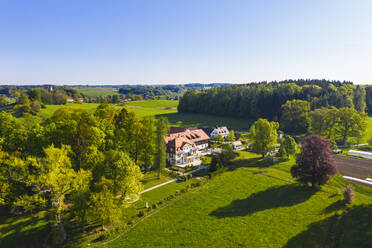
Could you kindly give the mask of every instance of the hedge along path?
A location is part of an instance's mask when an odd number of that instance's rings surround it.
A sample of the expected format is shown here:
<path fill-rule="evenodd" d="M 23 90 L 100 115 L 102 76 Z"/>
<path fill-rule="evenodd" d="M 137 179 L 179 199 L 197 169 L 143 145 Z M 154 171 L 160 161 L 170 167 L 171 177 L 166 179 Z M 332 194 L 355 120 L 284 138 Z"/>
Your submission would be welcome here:
<path fill-rule="evenodd" d="M 159 212 L 169 206 L 177 202 L 182 199 L 184 198 L 182 197 L 177 197 L 177 199 L 175 200 L 173 200 L 169 203 L 146 216 L 142 218 L 134 224 L 120 234 L 114 238 L 110 240 L 97 244 L 88 244 L 88 247 L 97 247 L 106 245 L 116 240 L 121 237 L 125 234 L 131 230 L 139 224 L 148 218 Z M 197 189 L 187 191 L 187 192 L 194 193 L 200 191 L 203 187 L 209 183 L 209 181 L 208 179 L 204 185 L 200 185 Z"/>

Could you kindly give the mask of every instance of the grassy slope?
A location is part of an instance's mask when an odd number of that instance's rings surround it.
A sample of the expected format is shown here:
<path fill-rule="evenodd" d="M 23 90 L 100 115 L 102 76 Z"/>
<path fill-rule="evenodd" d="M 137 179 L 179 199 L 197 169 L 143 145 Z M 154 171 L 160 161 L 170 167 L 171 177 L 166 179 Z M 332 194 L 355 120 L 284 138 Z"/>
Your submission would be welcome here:
<path fill-rule="evenodd" d="M 357 193 L 355 202 L 347 211 L 341 202 L 342 196 L 339 184 L 343 179 L 335 179 L 328 185 L 317 191 L 293 183 L 288 171 L 291 165 L 291 161 L 262 169 L 253 164 L 260 161 L 248 153 L 242 152 L 243 156 L 236 161 L 236 169 L 222 174 L 215 178 L 198 192 L 186 194 L 184 198 L 175 202 L 155 215 L 147 219 L 120 238 L 107 245 L 107 247 L 243 247 L 321 247 L 337 244 L 341 247 L 367 247 L 372 245 L 372 223 L 367 218 L 372 212 L 372 192 L 368 189 L 364 189 Z M 267 174 L 254 174 L 260 170 L 266 170 Z M 344 213 L 343 218 L 335 215 Z M 348 223 L 347 227 L 341 223 Z M 361 204 L 370 204 L 367 207 Z"/>

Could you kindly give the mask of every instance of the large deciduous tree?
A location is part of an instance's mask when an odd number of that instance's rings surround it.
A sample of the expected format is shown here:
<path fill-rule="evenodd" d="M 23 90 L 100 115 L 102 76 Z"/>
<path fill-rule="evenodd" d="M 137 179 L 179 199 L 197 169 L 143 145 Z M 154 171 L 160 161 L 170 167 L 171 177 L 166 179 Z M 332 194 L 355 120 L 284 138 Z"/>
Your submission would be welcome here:
<path fill-rule="evenodd" d="M 340 139 L 344 145 L 349 137 L 354 137 L 358 139 L 360 138 L 365 131 L 366 127 L 366 117 L 367 117 L 365 113 L 361 113 L 356 110 L 353 108 L 340 108 L 338 112 L 338 116 L 339 122 L 336 131 L 340 138 Z"/>
<path fill-rule="evenodd" d="M 286 136 L 280 139 L 280 143 L 279 154 L 282 158 L 287 159 L 295 154 L 297 149 L 297 145 L 295 141 L 291 136 L 287 135 Z"/>
<path fill-rule="evenodd" d="M 286 102 L 286 103 L 282 105 L 282 113 L 281 117 L 280 122 L 281 129 L 288 133 L 302 133 L 306 132 L 309 125 L 309 121 L 308 117 L 310 110 L 310 104 L 308 101 L 300 100 L 290 100 Z"/>
<path fill-rule="evenodd" d="M 13 203 L 14 206 L 18 206 L 30 211 L 42 207 L 49 207 L 54 212 L 57 224 L 61 234 L 61 242 L 65 241 L 67 237 L 62 221 L 61 213 L 69 206 L 65 204 L 64 198 L 68 195 L 87 188 L 91 175 L 90 171 L 81 170 L 75 171 L 72 167 L 68 154 L 69 150 L 67 147 L 57 148 L 50 146 L 44 150 L 45 158 L 37 159 L 30 157 L 24 160 L 14 157 L 2 161 L 2 167 L 6 167 L 6 174 L 2 174 L 7 178 L 8 185 L 17 185 L 17 187 L 24 187 Z M 16 189 L 10 189 L 14 193 Z"/>
<path fill-rule="evenodd" d="M 364 88 L 359 85 L 357 85 L 354 91 L 353 100 L 354 107 L 357 111 L 361 112 L 365 112 L 366 108 L 366 92 L 365 88 Z"/>
<path fill-rule="evenodd" d="M 156 150 L 155 161 L 155 165 L 158 171 L 158 177 L 160 180 L 161 174 L 161 172 L 164 168 L 166 164 L 166 146 L 165 141 L 164 139 L 169 129 L 169 127 L 168 120 L 165 118 L 161 118 L 157 120 L 156 127 Z"/>
<path fill-rule="evenodd" d="M 306 184 L 310 183 L 313 187 L 317 185 L 319 186 L 325 184 L 329 181 L 330 177 L 337 173 L 337 167 L 331 155 L 330 142 L 318 135 L 311 135 L 306 137 L 301 147 L 301 153 L 298 154 L 296 158 L 296 164 L 291 169 L 291 175 L 299 181 Z"/>
<path fill-rule="evenodd" d="M 276 122 L 269 122 L 268 120 L 259 118 L 252 126 L 251 125 L 249 136 L 252 143 L 251 145 L 254 152 L 261 154 L 263 158 L 268 152 L 273 150 L 275 147 L 277 140 L 278 135 L 277 134 L 277 129 L 279 128 L 279 124 Z"/>

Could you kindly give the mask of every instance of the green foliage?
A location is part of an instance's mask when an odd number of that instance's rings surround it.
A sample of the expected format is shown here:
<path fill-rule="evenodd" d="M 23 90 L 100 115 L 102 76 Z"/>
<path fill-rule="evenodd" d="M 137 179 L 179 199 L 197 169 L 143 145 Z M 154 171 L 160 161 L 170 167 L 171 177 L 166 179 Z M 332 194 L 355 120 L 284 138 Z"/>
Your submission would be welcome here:
<path fill-rule="evenodd" d="M 230 165 L 232 161 L 237 155 L 233 150 L 232 146 L 229 144 L 225 144 L 221 153 L 218 153 L 212 156 L 212 159 L 210 165 L 210 171 L 217 171 L 217 170 Z"/>
<path fill-rule="evenodd" d="M 291 136 L 287 135 L 285 136 L 279 141 L 280 145 L 279 152 L 279 156 L 285 159 L 289 159 L 289 157 L 294 155 L 295 154 L 297 149 L 297 145 L 295 141 Z"/>
<path fill-rule="evenodd" d="M 280 124 L 281 129 L 288 133 L 305 133 L 307 130 L 309 124 L 308 115 L 310 111 L 310 103 L 306 101 L 300 100 L 288 100 L 282 107 L 282 112 Z"/>
<path fill-rule="evenodd" d="M 121 198 L 125 200 L 125 197 L 132 197 L 143 189 L 142 185 L 140 181 L 143 177 L 138 166 L 132 161 L 126 153 L 119 151 L 112 150 L 107 152 L 106 156 L 105 167 L 105 172 L 104 174 L 106 178 L 112 180 L 112 191 L 114 195 L 121 194 Z"/>
<path fill-rule="evenodd" d="M 169 125 L 168 120 L 164 118 L 161 118 L 157 120 L 156 125 L 156 147 L 155 164 L 158 171 L 158 177 L 160 180 L 161 171 L 165 168 L 166 162 L 166 146 L 164 138 L 166 135 L 169 129 Z"/>
<path fill-rule="evenodd" d="M 179 112 L 186 113 L 195 113 L 210 114 L 222 116 L 227 116 L 242 117 L 250 119 L 265 118 L 272 120 L 278 120 L 281 106 L 289 100 L 297 99 L 300 100 L 305 100 L 311 103 L 311 109 L 334 106 L 338 108 L 345 107 L 354 107 L 354 91 L 358 90 L 349 82 L 345 82 L 321 80 L 301 80 L 288 80 L 279 82 L 264 82 L 213 88 L 200 92 L 193 90 L 187 91 L 181 98 L 178 108 Z M 355 102 L 361 102 L 356 98 L 360 98 L 358 92 L 355 96 Z"/>
<path fill-rule="evenodd" d="M 224 142 L 224 137 L 223 139 L 222 135 L 218 134 L 215 139 L 216 139 L 217 142 L 222 143 Z"/>
<path fill-rule="evenodd" d="M 318 134 L 328 139 L 337 141 L 345 144 L 349 138 L 353 138 L 357 143 L 359 143 L 366 130 L 367 124 L 367 117 L 365 113 L 361 113 L 353 108 L 342 108 L 338 109 L 334 108 L 327 109 L 324 108 L 315 110 L 310 113 L 310 122 L 309 133 Z"/>
<path fill-rule="evenodd" d="M 354 107 L 357 111 L 361 112 L 365 112 L 366 108 L 366 92 L 364 88 L 359 85 L 357 85 L 355 90 L 354 91 L 353 101 Z"/>
<path fill-rule="evenodd" d="M 277 129 L 279 128 L 279 124 L 276 122 L 269 122 L 268 120 L 264 119 L 258 119 L 251 127 L 249 136 L 252 143 L 251 145 L 254 152 L 261 154 L 263 158 L 266 154 L 274 149 L 276 145 L 278 135 L 277 134 Z"/>
<path fill-rule="evenodd" d="M 228 141 L 235 141 L 236 139 L 235 135 L 234 130 L 230 130 L 229 137 L 228 136 Z"/>
<path fill-rule="evenodd" d="M 109 180 L 103 178 L 100 183 L 96 187 L 98 188 L 95 193 L 94 192 L 91 199 L 92 208 L 90 208 L 93 216 L 98 220 L 99 220 L 102 226 L 110 224 L 115 222 L 119 220 L 121 216 L 120 213 L 121 210 L 119 202 L 115 197 L 113 193 L 110 188 L 111 188 L 112 182 Z"/>
<path fill-rule="evenodd" d="M 0 95 L 0 107 L 7 105 L 9 102 L 7 99 L 7 97 L 3 95 Z"/>

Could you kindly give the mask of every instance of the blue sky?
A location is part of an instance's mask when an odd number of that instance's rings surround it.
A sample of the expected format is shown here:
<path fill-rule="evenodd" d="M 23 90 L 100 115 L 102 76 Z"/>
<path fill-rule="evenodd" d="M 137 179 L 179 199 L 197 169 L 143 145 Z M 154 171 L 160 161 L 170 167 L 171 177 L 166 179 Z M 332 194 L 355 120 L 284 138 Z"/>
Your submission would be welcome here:
<path fill-rule="evenodd" d="M 145 0 L 121 1 L 107 0 L 93 1 L 65 0 L 61 1 L 47 0 L 0 0 L 0 83 L 33 84 L 40 83 L 75 84 L 194 83 L 228 82 L 241 83 L 256 81 L 307 78 L 323 78 L 335 80 L 350 80 L 356 83 L 372 83 L 372 0 L 313 0 L 309 1 L 273 0 L 240 1 L 230 0 L 221 1 L 215 0 Z"/>

